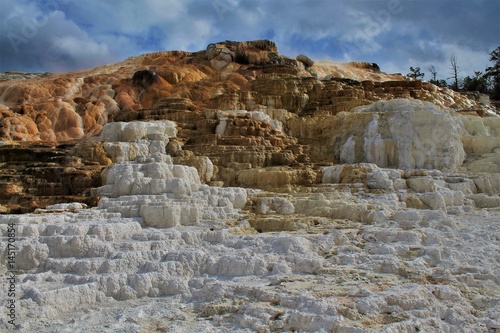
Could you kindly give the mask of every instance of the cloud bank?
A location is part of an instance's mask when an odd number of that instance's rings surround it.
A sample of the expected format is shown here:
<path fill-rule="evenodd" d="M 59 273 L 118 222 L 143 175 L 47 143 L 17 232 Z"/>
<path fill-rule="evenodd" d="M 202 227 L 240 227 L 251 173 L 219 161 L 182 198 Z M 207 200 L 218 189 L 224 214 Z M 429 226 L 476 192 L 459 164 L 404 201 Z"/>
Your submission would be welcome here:
<path fill-rule="evenodd" d="M 224 40 L 236 40 L 271 39 L 277 43 L 281 53 L 293 57 L 303 52 L 314 59 L 328 59 L 340 61 L 366 61 L 378 63 L 383 71 L 407 73 L 410 66 L 420 66 L 424 72 L 431 64 L 438 70 L 438 78 L 446 79 L 450 75 L 449 60 L 451 53 L 455 53 L 463 75 L 472 75 L 474 70 L 483 71 L 489 64 L 489 53 L 500 44 L 500 2 L 496 0 L 442 0 L 438 1 L 416 0 L 337 0 L 147 0 L 143 1 L 123 0 L 87 0 L 83 1 L 63 0 L 1 0 L 0 8 L 0 71 L 64 71 L 82 69 L 119 61 L 131 56 L 161 50 L 178 50 L 197 51 L 205 48 L 208 43 Z"/>

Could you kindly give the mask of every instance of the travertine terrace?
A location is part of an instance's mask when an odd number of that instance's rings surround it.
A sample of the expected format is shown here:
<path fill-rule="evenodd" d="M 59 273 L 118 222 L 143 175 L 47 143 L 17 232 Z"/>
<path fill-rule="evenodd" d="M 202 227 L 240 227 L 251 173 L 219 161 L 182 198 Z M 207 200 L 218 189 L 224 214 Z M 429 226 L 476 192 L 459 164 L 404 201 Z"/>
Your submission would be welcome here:
<path fill-rule="evenodd" d="M 225 42 L 210 44 L 206 50 L 195 53 L 172 51 L 137 56 L 120 63 L 84 71 L 0 81 L 1 138 L 0 197 L 2 244 L 7 243 L 9 225 L 15 224 L 17 302 L 16 327 L 24 332 L 498 332 L 500 328 L 500 117 L 481 95 L 465 95 L 396 74 L 383 74 L 375 63 L 314 62 L 305 55 L 292 59 L 281 55 L 271 41 Z M 11 275 L 10 269 L 3 260 L 0 270 L 3 279 Z M 1 330 L 13 328 L 2 313 Z M 7 258 L 6 247 L 2 245 L 2 258 Z"/>

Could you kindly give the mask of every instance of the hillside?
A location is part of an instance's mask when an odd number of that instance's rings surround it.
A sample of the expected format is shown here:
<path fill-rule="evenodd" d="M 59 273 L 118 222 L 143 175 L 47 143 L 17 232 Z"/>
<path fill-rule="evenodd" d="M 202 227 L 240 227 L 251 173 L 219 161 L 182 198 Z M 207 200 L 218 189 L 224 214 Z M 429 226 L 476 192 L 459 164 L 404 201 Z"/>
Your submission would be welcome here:
<path fill-rule="evenodd" d="M 0 87 L 0 225 L 3 243 L 8 243 L 14 225 L 16 248 L 15 272 L 4 262 L 0 267 L 2 277 L 17 274 L 17 325 L 24 332 L 157 332 L 286 332 L 495 332 L 500 330 L 499 254 L 500 224 L 500 119 L 484 95 L 466 95 L 397 74 L 383 73 L 377 64 L 313 61 L 303 54 L 294 59 L 280 55 L 273 41 L 217 42 L 198 52 L 167 51 L 133 57 L 119 63 L 78 72 L 32 74 L 8 73 L 1 76 Z M 12 328 L 4 316 L 0 318 L 1 327 Z"/>

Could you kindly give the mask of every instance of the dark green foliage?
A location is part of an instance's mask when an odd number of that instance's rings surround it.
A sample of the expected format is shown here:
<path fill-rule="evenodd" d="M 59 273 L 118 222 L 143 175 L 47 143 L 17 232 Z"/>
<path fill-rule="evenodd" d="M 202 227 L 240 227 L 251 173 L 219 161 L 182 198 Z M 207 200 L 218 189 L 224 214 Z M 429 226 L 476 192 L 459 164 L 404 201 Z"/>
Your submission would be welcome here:
<path fill-rule="evenodd" d="M 425 74 L 420 72 L 420 67 L 415 67 L 417 68 L 410 67 L 410 73 L 409 73 L 406 75 L 416 80 L 418 79 L 422 79 L 423 78 Z"/>
<path fill-rule="evenodd" d="M 440 80 L 430 80 L 429 82 L 439 87 L 446 87 L 448 86 L 446 81 L 442 79 Z"/>
<path fill-rule="evenodd" d="M 437 71 L 433 65 L 432 64 L 429 68 L 428 66 L 428 71 L 431 73 L 432 77 L 432 78 L 429 82 L 439 87 L 447 87 L 447 83 L 446 81 L 441 79 L 439 81 L 437 78 Z"/>
<path fill-rule="evenodd" d="M 468 76 L 463 79 L 463 85 L 462 89 L 465 91 L 476 91 L 482 93 L 488 93 L 488 82 L 486 77 L 483 73 L 479 71 L 475 71 L 474 73 L 474 77 L 472 77 Z"/>
<path fill-rule="evenodd" d="M 491 97 L 496 100 L 500 100 L 500 46 L 499 46 L 490 53 L 490 61 L 494 62 L 493 66 L 486 68 L 485 76 L 491 80 L 491 84 L 492 86 L 490 91 Z"/>

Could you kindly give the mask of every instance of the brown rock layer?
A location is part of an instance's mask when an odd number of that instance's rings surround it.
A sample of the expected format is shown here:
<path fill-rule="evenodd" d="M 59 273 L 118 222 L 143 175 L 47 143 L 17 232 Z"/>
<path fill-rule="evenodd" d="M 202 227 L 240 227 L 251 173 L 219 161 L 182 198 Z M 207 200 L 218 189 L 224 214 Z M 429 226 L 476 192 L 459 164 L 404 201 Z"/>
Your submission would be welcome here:
<path fill-rule="evenodd" d="M 60 143 L 91 138 L 101 133 L 103 124 L 115 121 L 171 120 L 177 123 L 179 134 L 168 143 L 167 152 L 180 162 L 200 168 L 208 157 L 214 166 L 214 174 L 203 181 L 227 185 L 267 187 L 310 184 L 319 181 L 319 166 L 340 162 L 332 150 L 340 144 L 330 140 L 336 137 L 342 138 L 358 129 L 347 126 L 347 122 L 366 125 L 362 118 L 368 115 L 345 118 L 342 112 L 351 112 L 352 108 L 370 104 L 376 101 L 403 98 L 429 101 L 440 107 L 450 107 L 471 114 L 486 115 L 478 98 L 459 94 L 421 81 L 412 81 L 400 75 L 383 73 L 375 63 L 354 63 L 314 62 L 305 55 L 293 59 L 280 55 L 274 42 L 264 40 L 248 42 L 224 42 L 209 44 L 206 50 L 193 53 L 181 51 L 157 52 L 130 58 L 120 63 L 77 72 L 36 76 L 26 79 L 18 75 L 0 82 L 0 140 L 48 143 L 55 147 Z M 14 211 L 22 206 L 29 210 L 49 202 L 54 204 L 62 196 L 85 196 L 88 188 L 98 186 L 99 170 L 111 161 L 99 143 L 83 141 L 70 150 L 71 144 L 64 149 L 33 145 L 2 146 L 2 203 Z M 276 167 L 273 182 L 263 183 L 259 180 L 261 169 Z M 35 161 L 30 157 L 49 154 Z M 258 116 L 251 111 L 260 111 Z"/>
<path fill-rule="evenodd" d="M 190 106 L 190 110 L 216 109 L 231 110 L 285 109 L 300 115 L 331 115 L 381 99 L 402 98 L 413 98 L 431 101 L 441 106 L 454 106 L 458 108 L 481 108 L 465 97 L 447 90 L 419 81 L 409 81 L 402 76 L 381 73 L 376 64 L 360 63 L 341 64 L 320 62 L 313 64 L 300 56 L 300 61 L 281 56 L 273 42 L 264 40 L 249 42 L 225 42 L 210 44 L 205 51 L 193 53 L 178 51 L 158 52 L 130 58 L 118 64 L 104 66 L 86 71 L 47 75 L 31 79 L 0 81 L 0 139 L 20 141 L 66 141 L 98 135 L 104 124 L 115 119 L 117 115 L 147 109 L 151 109 L 162 100 L 183 98 Z"/>
<path fill-rule="evenodd" d="M 90 189 L 101 185 L 101 172 L 104 166 L 96 162 L 82 159 L 78 154 L 83 152 L 88 156 L 94 156 L 96 161 L 108 162 L 99 155 L 99 149 L 92 148 L 91 152 L 81 148 L 75 150 L 72 144 L 54 147 L 50 145 L 32 144 L 23 144 L 19 145 L 6 145 L 0 146 L 0 213 L 23 213 L 30 212 L 37 208 L 41 208 L 61 202 L 81 202 L 93 207 L 97 202 L 97 198 L 90 197 Z"/>

